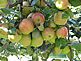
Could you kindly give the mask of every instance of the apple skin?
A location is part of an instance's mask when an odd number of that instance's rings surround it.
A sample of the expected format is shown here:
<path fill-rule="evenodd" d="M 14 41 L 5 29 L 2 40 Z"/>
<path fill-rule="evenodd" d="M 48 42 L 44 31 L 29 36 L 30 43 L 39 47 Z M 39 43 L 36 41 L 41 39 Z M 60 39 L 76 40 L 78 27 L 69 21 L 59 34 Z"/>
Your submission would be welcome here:
<path fill-rule="evenodd" d="M 60 10 L 62 10 L 67 9 L 67 8 L 69 4 L 68 0 L 56 0 L 55 3 L 56 7 Z"/>
<path fill-rule="evenodd" d="M 41 46 L 43 43 L 43 39 L 39 31 L 39 30 L 36 29 L 36 30 L 32 32 L 32 41 L 31 46 L 36 47 L 34 48 Z"/>
<path fill-rule="evenodd" d="M 2 38 L 7 39 L 8 33 L 9 32 L 4 31 L 6 30 L 0 29 L 0 38 Z"/>
<path fill-rule="evenodd" d="M 58 38 L 66 38 L 68 35 L 68 29 L 66 27 L 62 27 L 56 31 L 56 34 Z"/>
<path fill-rule="evenodd" d="M 63 12 L 59 11 L 58 13 L 55 13 L 54 18 L 54 23 L 58 25 L 65 25 L 67 22 L 67 18 L 62 18 L 62 16 Z"/>
<path fill-rule="evenodd" d="M 23 6 L 29 6 L 29 3 L 27 1 L 23 1 Z"/>
<path fill-rule="evenodd" d="M 30 33 L 34 30 L 34 26 L 32 21 L 33 20 L 29 18 L 27 19 L 23 19 L 21 23 L 19 25 L 19 29 L 21 32 L 22 33 L 26 35 Z"/>
<path fill-rule="evenodd" d="M 44 30 L 44 26 L 45 18 L 43 14 L 38 12 L 34 13 L 33 12 L 32 18 L 34 23 L 39 30 L 42 31 Z"/>
<path fill-rule="evenodd" d="M 45 28 L 43 32 L 42 31 L 42 35 L 45 41 L 47 41 L 53 38 L 55 33 L 54 34 L 54 29 L 52 28 Z"/>
<path fill-rule="evenodd" d="M 7 7 L 8 1 L 7 0 L 3 1 L 5 0 L 0 0 L 0 8 L 4 8 Z"/>
<path fill-rule="evenodd" d="M 46 7 L 46 5 L 44 1 L 45 0 L 39 0 L 36 5 L 42 7 Z"/>
<path fill-rule="evenodd" d="M 62 50 L 62 54 L 67 54 L 71 51 L 70 50 L 69 46 L 67 46 L 63 49 Z"/>
<path fill-rule="evenodd" d="M 44 24 L 45 20 L 45 18 L 43 14 L 39 12 L 37 12 L 33 14 L 32 17 L 33 21 L 36 25 L 40 24 Z"/>
<path fill-rule="evenodd" d="M 8 35 L 8 37 L 9 41 L 18 43 L 22 37 L 22 35 L 18 35 L 17 33 L 14 35 Z"/>
<path fill-rule="evenodd" d="M 30 46 L 31 42 L 31 38 L 30 34 L 26 35 L 22 35 L 22 37 L 20 41 L 19 42 L 22 46 L 23 44 L 24 49 L 25 48 L 28 46 Z"/>
<path fill-rule="evenodd" d="M 59 48 L 61 47 L 55 47 L 54 50 L 54 54 L 57 55 L 61 54 L 62 50 L 62 49 Z"/>
<path fill-rule="evenodd" d="M 26 17 L 30 14 L 31 11 L 32 13 L 33 7 L 23 6 L 22 9 L 22 15 Z"/>

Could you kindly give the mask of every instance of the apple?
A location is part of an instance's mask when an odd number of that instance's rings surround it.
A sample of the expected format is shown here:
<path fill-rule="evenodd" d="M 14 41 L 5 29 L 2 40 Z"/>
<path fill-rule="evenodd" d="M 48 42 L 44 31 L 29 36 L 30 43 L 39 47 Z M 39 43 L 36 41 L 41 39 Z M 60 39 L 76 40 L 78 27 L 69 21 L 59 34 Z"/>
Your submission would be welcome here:
<path fill-rule="evenodd" d="M 55 13 L 54 18 L 54 23 L 58 25 L 65 25 L 67 22 L 67 18 L 62 18 L 62 16 L 63 12 L 59 11 L 60 12 Z"/>
<path fill-rule="evenodd" d="M 36 47 L 34 48 L 41 46 L 43 43 L 43 39 L 39 31 L 39 30 L 36 29 L 36 30 L 32 32 L 32 41 L 31 46 Z"/>
<path fill-rule="evenodd" d="M 8 2 L 7 0 L 0 0 L 0 8 L 5 8 L 7 6 Z"/>
<path fill-rule="evenodd" d="M 62 54 L 67 54 L 71 51 L 70 50 L 69 46 L 67 46 L 63 49 L 62 50 Z"/>
<path fill-rule="evenodd" d="M 1 29 L 0 30 L 0 38 L 8 39 L 7 38 L 8 34 L 5 30 Z"/>
<path fill-rule="evenodd" d="M 64 38 L 68 36 L 68 31 L 67 27 L 62 27 L 60 28 L 56 31 L 56 34 L 59 39 L 60 38 Z"/>
<path fill-rule="evenodd" d="M 22 33 L 26 35 L 30 33 L 34 30 L 34 26 L 32 21 L 33 20 L 29 18 L 27 19 L 23 19 L 19 25 L 19 29 L 21 32 Z"/>
<path fill-rule="evenodd" d="M 56 7 L 60 10 L 63 10 L 67 8 L 69 4 L 68 0 L 56 0 L 55 3 Z"/>
<path fill-rule="evenodd" d="M 14 35 L 8 35 L 8 37 L 9 41 L 14 42 L 19 42 L 22 37 L 22 35 L 18 35 L 17 33 Z"/>
<path fill-rule="evenodd" d="M 27 1 L 23 1 L 23 6 L 29 6 L 29 3 Z"/>
<path fill-rule="evenodd" d="M 22 15 L 26 17 L 30 14 L 31 11 L 32 13 L 33 7 L 25 6 L 24 6 L 22 8 Z"/>
<path fill-rule="evenodd" d="M 57 55 L 61 54 L 62 50 L 62 49 L 59 48 L 61 47 L 55 47 L 54 50 L 54 54 Z"/>
<path fill-rule="evenodd" d="M 43 14 L 39 12 L 37 12 L 33 14 L 32 17 L 33 21 L 36 25 L 40 24 L 44 24 L 45 20 L 45 18 Z"/>
<path fill-rule="evenodd" d="M 23 47 L 27 48 L 25 47 L 30 46 L 31 42 L 31 38 L 30 34 L 27 35 L 22 35 L 22 37 L 20 41 L 19 42 L 22 46 L 23 44 Z"/>
<path fill-rule="evenodd" d="M 37 4 L 36 5 L 41 7 L 45 7 L 46 5 L 44 1 L 45 0 L 38 0 Z"/>
<path fill-rule="evenodd" d="M 45 28 L 43 32 L 42 31 L 42 35 L 45 41 L 47 41 L 53 38 L 55 33 L 53 28 Z"/>

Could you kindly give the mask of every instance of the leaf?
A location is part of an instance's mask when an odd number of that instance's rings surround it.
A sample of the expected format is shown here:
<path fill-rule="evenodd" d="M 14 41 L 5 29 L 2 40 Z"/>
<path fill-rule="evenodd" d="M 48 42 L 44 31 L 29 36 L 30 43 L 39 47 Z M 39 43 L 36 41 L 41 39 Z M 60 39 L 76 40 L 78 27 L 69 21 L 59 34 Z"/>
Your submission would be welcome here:
<path fill-rule="evenodd" d="M 30 47 L 32 46 L 28 46 L 27 49 L 27 54 L 31 56 L 34 52 L 32 48 Z"/>
<path fill-rule="evenodd" d="M 73 17 L 73 15 L 74 15 L 72 11 L 68 9 L 69 10 L 64 11 L 63 15 L 62 13 L 62 18 L 68 19 Z"/>
<path fill-rule="evenodd" d="M 54 55 L 54 53 L 51 53 L 49 56 L 49 58 L 65 58 L 68 57 L 64 54 Z"/>
<path fill-rule="evenodd" d="M 80 1 L 81 3 L 81 0 L 69 0 L 69 1 L 71 5 L 76 7 L 80 5 L 81 5 Z"/>
<path fill-rule="evenodd" d="M 72 47 L 73 49 L 74 47 L 77 51 L 81 51 L 81 43 L 77 44 L 79 43 L 75 44 L 73 44 Z"/>
<path fill-rule="evenodd" d="M 8 51 L 11 52 L 16 52 L 16 50 L 14 46 L 14 43 L 10 43 L 7 48 Z"/>
<path fill-rule="evenodd" d="M 8 61 L 7 57 L 1 57 L 0 55 L 0 60 L 3 61 Z"/>
<path fill-rule="evenodd" d="M 73 52 L 69 52 L 67 55 L 70 60 L 74 57 L 74 53 Z"/>
<path fill-rule="evenodd" d="M 1 8 L 2 12 L 5 14 L 10 14 L 12 10 L 13 11 L 14 10 L 7 8 Z"/>
<path fill-rule="evenodd" d="M 59 38 L 60 39 L 56 39 L 55 42 L 56 46 L 59 47 L 66 46 L 69 41 L 67 39 Z"/>
<path fill-rule="evenodd" d="M 3 50 L 2 46 L 0 46 L 0 52 L 4 51 Z"/>
<path fill-rule="evenodd" d="M 31 6 L 35 5 L 38 1 L 39 0 L 33 0 L 31 4 Z"/>

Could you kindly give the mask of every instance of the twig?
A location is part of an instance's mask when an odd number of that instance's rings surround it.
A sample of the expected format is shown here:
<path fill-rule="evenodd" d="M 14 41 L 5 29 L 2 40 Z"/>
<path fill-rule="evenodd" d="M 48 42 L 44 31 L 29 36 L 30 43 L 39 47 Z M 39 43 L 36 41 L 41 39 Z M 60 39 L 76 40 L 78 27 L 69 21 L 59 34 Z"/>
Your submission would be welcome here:
<path fill-rule="evenodd" d="M 50 3 L 44 0 L 43 0 L 47 6 L 51 8 L 51 7 Z"/>

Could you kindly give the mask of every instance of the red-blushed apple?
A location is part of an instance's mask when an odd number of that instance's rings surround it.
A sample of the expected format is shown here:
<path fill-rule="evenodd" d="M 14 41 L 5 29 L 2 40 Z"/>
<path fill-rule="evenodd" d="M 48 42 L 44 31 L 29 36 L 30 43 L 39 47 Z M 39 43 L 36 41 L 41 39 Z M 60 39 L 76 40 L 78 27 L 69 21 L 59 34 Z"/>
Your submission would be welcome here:
<path fill-rule="evenodd" d="M 36 25 L 39 24 L 44 24 L 45 20 L 45 18 L 43 14 L 38 12 L 37 12 L 33 14 L 32 17 L 33 21 Z"/>
<path fill-rule="evenodd" d="M 39 30 L 42 31 L 44 30 L 44 25 L 43 25 L 45 21 L 45 18 L 43 14 L 38 12 L 34 13 L 33 12 L 32 18 L 34 23 Z"/>
<path fill-rule="evenodd" d="M 56 7 L 61 10 L 66 9 L 69 5 L 69 4 L 68 0 L 56 0 L 55 3 Z"/>
<path fill-rule="evenodd" d="M 26 35 L 30 33 L 34 30 L 34 26 L 32 21 L 33 20 L 29 18 L 27 19 L 23 19 L 21 23 L 19 25 L 19 29 L 22 33 Z"/>
<path fill-rule="evenodd" d="M 67 22 L 67 18 L 62 18 L 63 16 L 62 17 L 63 12 L 59 11 L 58 13 L 55 13 L 54 18 L 54 23 L 58 25 L 65 25 Z"/>
<path fill-rule="evenodd" d="M 66 38 L 68 35 L 68 31 L 67 27 L 63 27 L 59 28 L 56 32 L 56 34 L 58 38 Z"/>
<path fill-rule="evenodd" d="M 53 28 L 45 28 L 43 32 L 42 31 L 42 35 L 45 41 L 47 41 L 53 38 L 55 33 Z"/>

